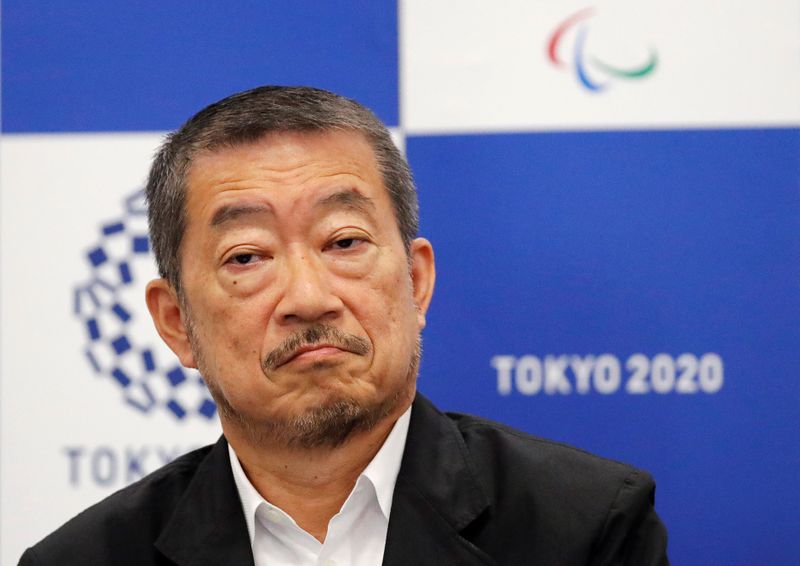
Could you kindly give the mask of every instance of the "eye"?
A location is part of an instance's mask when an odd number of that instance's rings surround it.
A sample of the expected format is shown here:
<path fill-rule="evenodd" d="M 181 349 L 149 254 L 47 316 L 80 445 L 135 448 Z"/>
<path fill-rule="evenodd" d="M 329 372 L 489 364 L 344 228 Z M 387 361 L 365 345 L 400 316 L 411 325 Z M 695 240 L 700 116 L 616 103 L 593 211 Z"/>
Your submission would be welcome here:
<path fill-rule="evenodd" d="M 240 265 L 245 265 L 249 263 L 253 260 L 254 254 L 238 254 L 232 258 L 233 262 Z"/>
<path fill-rule="evenodd" d="M 354 238 L 345 238 L 335 241 L 333 244 L 334 247 L 341 249 L 348 249 L 353 247 L 358 244 L 361 240 Z"/>
<path fill-rule="evenodd" d="M 335 240 L 328 247 L 333 250 L 352 250 L 357 248 L 364 244 L 366 241 L 364 238 L 354 236 L 346 237 Z"/>
<path fill-rule="evenodd" d="M 262 257 L 257 254 L 253 253 L 241 253 L 231 256 L 226 262 L 236 265 L 248 265 L 254 263 Z"/>

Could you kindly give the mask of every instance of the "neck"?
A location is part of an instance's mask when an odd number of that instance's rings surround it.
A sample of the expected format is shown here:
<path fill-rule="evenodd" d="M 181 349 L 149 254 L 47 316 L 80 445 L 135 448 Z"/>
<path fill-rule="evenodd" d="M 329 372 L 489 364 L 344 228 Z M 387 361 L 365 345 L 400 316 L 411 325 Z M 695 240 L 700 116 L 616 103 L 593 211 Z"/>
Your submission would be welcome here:
<path fill-rule="evenodd" d="M 341 508 L 354 486 L 359 476 L 381 448 L 397 420 L 409 406 L 405 403 L 369 430 L 355 432 L 341 444 L 335 447 L 325 446 L 310 448 L 289 447 L 275 443 L 252 445 L 245 436 L 223 422 L 223 430 L 228 441 L 234 449 L 249 480 L 264 499 L 288 513 L 300 527 L 323 543 L 329 521 Z"/>

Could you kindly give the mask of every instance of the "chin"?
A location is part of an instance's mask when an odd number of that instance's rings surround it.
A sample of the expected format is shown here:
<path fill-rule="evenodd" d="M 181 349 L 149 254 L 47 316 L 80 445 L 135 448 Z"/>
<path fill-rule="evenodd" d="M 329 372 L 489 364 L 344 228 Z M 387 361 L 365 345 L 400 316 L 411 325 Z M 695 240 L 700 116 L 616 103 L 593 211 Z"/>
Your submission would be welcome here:
<path fill-rule="evenodd" d="M 346 387 L 326 387 L 314 389 L 296 399 L 291 407 L 283 407 L 280 412 L 269 415 L 254 415 L 238 410 L 225 400 L 218 401 L 220 415 L 225 425 L 234 427 L 254 445 L 267 447 L 277 445 L 293 448 L 309 449 L 320 448 L 334 448 L 342 445 L 359 432 L 368 431 L 395 411 L 405 396 L 391 395 L 389 399 L 377 400 L 364 400 L 347 393 Z"/>
<path fill-rule="evenodd" d="M 282 400 L 275 400 L 270 410 L 263 405 L 259 406 L 250 398 L 242 404 L 229 402 L 213 380 L 207 380 L 211 392 L 217 402 L 221 419 L 225 428 L 233 428 L 255 446 L 278 446 L 308 449 L 341 446 L 358 433 L 371 430 L 379 423 L 409 404 L 413 395 L 416 371 L 409 372 L 409 378 L 401 383 L 395 383 L 391 390 L 376 391 L 374 385 L 362 383 L 360 379 L 347 372 L 337 372 L 332 375 L 326 361 L 319 361 L 327 367 L 315 368 L 317 372 L 309 371 L 305 376 L 303 390 Z M 412 370 L 416 370 L 416 364 L 412 364 Z"/>

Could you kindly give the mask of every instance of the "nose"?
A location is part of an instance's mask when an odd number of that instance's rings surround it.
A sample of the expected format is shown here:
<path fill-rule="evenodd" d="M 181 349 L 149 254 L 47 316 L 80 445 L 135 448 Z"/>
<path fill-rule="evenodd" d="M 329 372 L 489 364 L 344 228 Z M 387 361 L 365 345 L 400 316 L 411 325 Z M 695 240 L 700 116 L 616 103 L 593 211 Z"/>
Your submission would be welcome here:
<path fill-rule="evenodd" d="M 287 255 L 284 266 L 284 283 L 280 299 L 275 309 L 275 315 L 279 323 L 284 324 L 331 321 L 340 316 L 343 306 L 341 299 L 331 290 L 331 277 L 320 259 L 306 250 L 302 251 L 298 250 Z"/>

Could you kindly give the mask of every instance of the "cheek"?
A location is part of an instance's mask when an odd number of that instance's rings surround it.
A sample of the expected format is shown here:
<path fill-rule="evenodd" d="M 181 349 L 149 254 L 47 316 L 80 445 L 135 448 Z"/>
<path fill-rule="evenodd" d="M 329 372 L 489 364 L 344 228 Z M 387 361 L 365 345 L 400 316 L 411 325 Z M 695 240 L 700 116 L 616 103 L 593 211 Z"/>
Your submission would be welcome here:
<path fill-rule="evenodd" d="M 264 292 L 269 286 L 274 285 L 275 275 L 278 268 L 271 262 L 264 262 L 249 268 L 240 269 L 234 268 L 227 268 L 219 271 L 217 283 L 221 292 L 225 293 L 229 302 L 240 300 L 247 300 Z"/>
<path fill-rule="evenodd" d="M 218 300 L 207 301 L 202 307 L 202 311 L 197 313 L 195 319 L 203 321 L 198 329 L 201 333 L 202 342 L 207 351 L 214 352 L 219 359 L 231 358 L 235 361 L 248 354 L 258 354 L 259 349 L 256 337 L 263 336 L 263 332 L 257 332 L 259 306 L 237 297 L 231 297 L 226 295 Z"/>
<path fill-rule="evenodd" d="M 370 309 L 369 318 L 376 334 L 375 339 L 389 342 L 391 347 L 402 347 L 416 340 L 416 308 L 414 304 L 410 281 L 406 273 L 400 273 L 389 280 L 388 284 L 377 285 L 371 289 L 375 302 Z"/>

